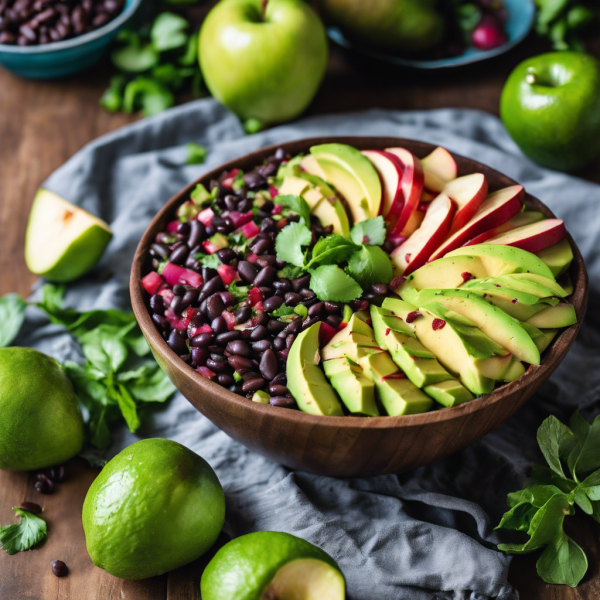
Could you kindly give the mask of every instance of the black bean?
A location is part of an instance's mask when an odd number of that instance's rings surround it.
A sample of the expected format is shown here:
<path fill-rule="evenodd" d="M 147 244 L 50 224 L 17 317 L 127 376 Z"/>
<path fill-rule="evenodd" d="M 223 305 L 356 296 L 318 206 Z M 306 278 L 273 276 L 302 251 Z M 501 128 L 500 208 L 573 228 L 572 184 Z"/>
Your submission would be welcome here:
<path fill-rule="evenodd" d="M 224 353 L 224 348 L 220 346 L 216 345 L 211 345 L 207 347 L 214 359 L 214 355 L 222 356 Z"/>
<path fill-rule="evenodd" d="M 187 354 L 180 355 L 181 360 L 188 364 L 191 364 L 192 360 L 191 354 L 189 353 Z"/>
<path fill-rule="evenodd" d="M 388 293 L 388 286 L 382 283 L 376 283 L 371 286 L 370 291 L 376 295 L 384 295 Z"/>
<path fill-rule="evenodd" d="M 190 232 L 190 224 L 187 222 L 183 222 L 178 224 L 177 229 L 177 233 L 179 233 L 185 236 L 188 236 Z"/>
<path fill-rule="evenodd" d="M 293 334 L 289 334 L 291 335 L 286 336 L 285 340 L 285 344 L 288 349 L 289 349 L 292 347 L 295 337 Z"/>
<path fill-rule="evenodd" d="M 259 365 L 259 369 L 264 378 L 268 380 L 272 380 L 277 373 L 278 369 L 278 363 L 277 358 L 275 354 L 272 349 L 266 349 L 263 354 Z"/>
<path fill-rule="evenodd" d="M 278 351 L 283 350 L 285 347 L 285 338 L 278 337 L 273 340 L 273 348 Z"/>
<path fill-rule="evenodd" d="M 199 366 L 204 366 L 209 355 L 209 351 L 206 348 L 194 347 L 191 350 L 191 356 L 194 363 Z"/>
<path fill-rule="evenodd" d="M 275 226 L 275 222 L 270 218 L 266 218 L 261 222 L 260 226 L 260 230 L 261 232 L 272 231 Z"/>
<path fill-rule="evenodd" d="M 25 501 L 18 506 L 23 510 L 24 510 L 33 514 L 40 514 L 42 511 L 42 507 L 36 503 Z"/>
<path fill-rule="evenodd" d="M 207 299 L 206 311 L 209 318 L 214 319 L 219 316 L 225 309 L 225 305 L 221 297 L 217 292 Z"/>
<path fill-rule="evenodd" d="M 196 220 L 190 221 L 190 231 L 188 241 L 188 245 L 193 249 L 206 239 L 206 233 L 205 229 L 204 224 Z"/>
<path fill-rule="evenodd" d="M 197 301 L 199 294 L 198 290 L 189 290 L 185 292 L 182 298 L 182 303 L 181 307 L 186 308 Z"/>
<path fill-rule="evenodd" d="M 209 282 L 209 281 L 218 276 L 218 272 L 214 269 L 209 267 L 203 267 L 202 270 L 202 277 L 205 283 Z"/>
<path fill-rule="evenodd" d="M 264 387 L 265 383 L 265 379 L 258 376 L 252 378 L 245 381 L 242 386 L 242 390 L 246 393 L 255 392 Z"/>
<path fill-rule="evenodd" d="M 169 259 L 170 262 L 177 265 L 180 265 L 184 263 L 189 253 L 190 249 L 186 244 L 182 244 L 171 253 Z"/>
<path fill-rule="evenodd" d="M 227 323 L 223 317 L 219 315 L 219 316 L 213 319 L 210 324 L 211 328 L 216 335 L 221 334 L 228 331 Z"/>
<path fill-rule="evenodd" d="M 251 190 L 253 190 L 265 184 L 267 180 L 256 171 L 252 171 L 244 174 L 243 179 L 245 185 Z"/>
<path fill-rule="evenodd" d="M 293 307 L 300 303 L 302 299 L 302 298 L 298 293 L 294 292 L 287 292 L 284 297 L 285 302 L 287 306 L 291 306 Z"/>
<path fill-rule="evenodd" d="M 247 282 L 252 283 L 257 275 L 257 270 L 255 266 L 251 263 L 247 261 L 240 261 L 238 264 L 238 272 L 241 278 Z"/>
<path fill-rule="evenodd" d="M 368 309 L 369 303 L 367 300 L 358 299 L 351 302 L 350 303 L 350 307 L 352 308 L 353 312 L 357 312 Z"/>
<path fill-rule="evenodd" d="M 264 301 L 263 305 L 266 312 L 270 313 L 277 309 L 283 304 L 284 300 L 279 296 L 272 296 Z"/>
<path fill-rule="evenodd" d="M 236 303 L 236 299 L 233 293 L 227 291 L 218 292 L 226 307 L 228 307 L 233 305 Z"/>
<path fill-rule="evenodd" d="M 252 361 L 248 358 L 244 356 L 238 355 L 233 355 L 228 357 L 228 361 L 229 365 L 237 371 L 244 369 L 252 369 L 253 365 Z"/>
<path fill-rule="evenodd" d="M 39 492 L 46 495 L 51 494 L 54 490 L 54 484 L 46 475 L 42 474 L 38 474 L 37 477 L 38 479 L 35 484 L 35 489 Z"/>
<path fill-rule="evenodd" d="M 63 577 L 67 576 L 69 571 L 67 565 L 63 561 L 59 560 L 55 560 L 51 562 L 51 567 L 53 574 L 57 577 Z"/>
<path fill-rule="evenodd" d="M 267 329 L 269 333 L 274 334 L 278 333 L 284 330 L 286 326 L 286 323 L 282 321 L 276 319 L 272 319 L 268 322 L 267 327 Z"/>
<path fill-rule="evenodd" d="M 197 327 L 202 326 L 205 322 L 205 317 L 202 313 L 201 311 L 197 310 L 192 317 L 190 321 L 190 326 Z"/>
<path fill-rule="evenodd" d="M 274 265 L 276 261 L 276 258 L 272 255 L 265 255 L 263 256 L 259 256 L 256 260 L 255 264 L 260 267 L 262 268 L 270 265 Z"/>
<path fill-rule="evenodd" d="M 217 275 L 206 282 L 201 289 L 203 294 L 207 294 L 209 296 L 219 291 L 223 290 L 223 282 L 220 276 Z"/>
<path fill-rule="evenodd" d="M 152 310 L 155 314 L 162 315 L 164 314 L 165 306 L 164 307 L 163 297 L 155 293 L 150 299 L 149 303 Z"/>
<path fill-rule="evenodd" d="M 49 469 L 48 476 L 54 483 L 59 483 L 64 481 L 66 472 L 65 471 L 65 467 L 62 465 L 58 465 L 60 466 L 53 467 Z"/>
<path fill-rule="evenodd" d="M 291 281 L 292 287 L 295 292 L 299 293 L 303 289 L 307 288 L 309 284 L 310 280 L 310 275 L 305 275 Z"/>
<path fill-rule="evenodd" d="M 276 292 L 276 293 L 281 295 L 286 293 L 291 290 L 291 283 L 286 279 L 280 279 L 282 280 L 274 281 L 272 285 Z"/>
<path fill-rule="evenodd" d="M 324 308 L 324 303 L 322 302 L 318 302 L 314 304 L 308 309 L 308 316 L 314 317 L 315 316 L 319 316 L 323 310 Z"/>
<path fill-rule="evenodd" d="M 168 320 L 162 316 L 157 314 L 153 314 L 152 319 L 155 324 L 160 329 L 164 331 L 168 330 L 170 326 L 170 324 Z"/>
<path fill-rule="evenodd" d="M 312 318 L 307 318 L 307 319 L 303 321 L 301 329 L 303 331 L 307 329 L 319 321 L 319 317 L 314 317 Z"/>
<path fill-rule="evenodd" d="M 190 346 L 195 347 L 199 347 L 203 348 L 209 346 L 213 340 L 214 336 L 213 332 L 203 332 L 193 337 L 190 341 Z"/>
<path fill-rule="evenodd" d="M 233 260 L 237 258 L 235 251 L 230 248 L 224 248 L 217 251 L 217 255 L 223 264 L 230 264 Z"/>
<path fill-rule="evenodd" d="M 173 311 L 178 312 L 181 308 L 182 301 L 182 297 L 180 296 L 174 296 L 170 304 L 170 307 Z"/>
<path fill-rule="evenodd" d="M 267 325 L 270 319 L 268 315 L 265 311 L 258 311 L 255 317 L 254 316 L 254 321 L 257 326 L 260 325 Z"/>
<path fill-rule="evenodd" d="M 338 313 L 340 310 L 340 305 L 337 303 L 329 301 L 325 301 L 324 303 L 324 307 L 326 311 L 326 312 L 334 314 Z"/>
<path fill-rule="evenodd" d="M 172 330 L 169 335 L 167 342 L 171 349 L 178 354 L 184 354 L 188 352 L 186 343 L 184 339 L 177 330 Z"/>
<path fill-rule="evenodd" d="M 210 369 L 216 372 L 220 372 L 225 370 L 228 366 L 227 362 L 222 362 L 216 361 L 209 357 L 206 361 L 206 366 Z"/>
<path fill-rule="evenodd" d="M 331 326 L 336 329 L 338 328 L 342 321 L 342 318 L 336 315 L 330 315 L 326 318 L 325 322 Z"/>
<path fill-rule="evenodd" d="M 278 169 L 278 165 L 273 163 L 268 163 L 268 164 L 261 167 L 260 173 L 266 178 L 273 176 L 276 173 Z"/>
<path fill-rule="evenodd" d="M 285 372 L 281 372 L 283 373 L 280 373 L 274 377 L 271 383 L 274 384 L 280 384 L 285 385 L 287 382 L 287 377 Z"/>
<path fill-rule="evenodd" d="M 288 388 L 284 385 L 279 384 L 275 383 L 271 383 L 268 388 L 271 395 L 278 396 L 286 396 L 289 392 Z"/>
<path fill-rule="evenodd" d="M 262 268 L 253 281 L 254 286 L 260 287 L 263 286 L 270 286 L 277 277 L 277 271 L 273 266 L 269 265 Z"/>
<path fill-rule="evenodd" d="M 247 212 L 252 209 L 253 205 L 252 199 L 248 198 L 243 200 L 238 204 L 238 211 L 241 212 Z"/>
<path fill-rule="evenodd" d="M 251 318 L 252 314 L 252 309 L 249 307 L 240 307 L 233 313 L 236 319 L 236 324 L 240 324 L 246 322 Z"/>
<path fill-rule="evenodd" d="M 298 317 L 294 319 L 294 320 L 287 324 L 283 331 L 286 335 L 298 333 L 302 327 L 302 319 Z"/>
<path fill-rule="evenodd" d="M 275 396 L 270 398 L 270 403 L 272 406 L 287 407 L 294 407 L 296 403 L 294 399 L 290 397 L 284 396 Z"/>
<path fill-rule="evenodd" d="M 299 294 L 305 299 L 307 300 L 311 300 L 315 297 L 315 293 L 311 290 L 307 288 L 300 290 Z"/>
<path fill-rule="evenodd" d="M 268 332 L 267 328 L 263 325 L 259 325 L 253 329 L 249 337 L 252 341 L 256 341 L 264 339 L 268 334 Z"/>
<path fill-rule="evenodd" d="M 259 255 L 269 251 L 272 246 L 272 241 L 264 239 L 258 239 L 251 247 L 255 254 Z"/>
<path fill-rule="evenodd" d="M 180 284 L 175 284 L 173 287 L 173 293 L 177 296 L 183 296 L 186 292 L 187 291 L 185 286 Z"/>
<path fill-rule="evenodd" d="M 259 341 L 251 343 L 252 350 L 256 353 L 260 353 L 271 348 L 272 344 L 271 340 L 267 339 L 264 339 Z"/>
<path fill-rule="evenodd" d="M 229 374 L 225 373 L 219 373 L 217 377 L 217 380 L 219 384 L 223 386 L 228 387 L 234 384 L 235 382 L 234 378 Z"/>
<path fill-rule="evenodd" d="M 248 343 L 242 340 L 235 340 L 227 343 L 226 350 L 233 355 L 239 355 L 247 357 L 252 357 L 252 352 L 251 348 Z"/>
<path fill-rule="evenodd" d="M 158 243 L 153 243 L 150 248 L 150 253 L 151 255 L 159 257 L 163 259 L 167 259 L 170 254 L 170 249 L 166 245 Z"/>
<path fill-rule="evenodd" d="M 238 330 L 230 330 L 232 331 L 227 331 L 216 336 L 215 340 L 216 344 L 222 346 L 226 346 L 230 342 L 241 338 L 241 332 Z"/>
<path fill-rule="evenodd" d="M 224 202 L 227 209 L 227 210 L 231 211 L 235 211 L 237 207 L 238 200 L 236 196 L 229 194 L 224 197 Z"/>

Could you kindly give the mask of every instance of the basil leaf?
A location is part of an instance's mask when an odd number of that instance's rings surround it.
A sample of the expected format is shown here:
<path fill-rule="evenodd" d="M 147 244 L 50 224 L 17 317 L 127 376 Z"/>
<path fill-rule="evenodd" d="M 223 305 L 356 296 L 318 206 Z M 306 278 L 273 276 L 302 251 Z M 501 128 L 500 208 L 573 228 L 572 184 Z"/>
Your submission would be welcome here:
<path fill-rule="evenodd" d="M 323 265 L 314 270 L 311 270 L 310 288 L 317 296 L 321 301 L 349 302 L 360 297 L 363 291 L 360 285 L 356 281 L 337 266 L 333 265 Z"/>
<path fill-rule="evenodd" d="M 137 380 L 127 383 L 128 392 L 138 401 L 145 402 L 164 402 L 170 398 L 176 390 L 175 386 L 171 382 L 168 377 L 156 363 L 151 374 Z"/>
<path fill-rule="evenodd" d="M 534 465 L 531 474 L 531 480 L 528 485 L 554 485 L 566 494 L 570 493 L 578 486 L 575 482 L 560 476 L 547 467 L 543 467 L 540 465 Z"/>
<path fill-rule="evenodd" d="M 4 549 L 9 555 L 28 550 L 43 540 L 47 537 L 47 525 L 44 520 L 33 514 L 17 507 L 13 507 L 14 513 L 22 518 L 20 524 L 13 524 L 5 526 L 0 526 L 0 547 Z"/>
<path fill-rule="evenodd" d="M 382 216 L 377 216 L 379 217 L 364 220 L 354 225 L 350 233 L 352 240 L 357 244 L 364 244 L 380 246 L 384 243 L 386 230 L 384 220 Z"/>
<path fill-rule="evenodd" d="M 580 546 L 564 533 L 549 544 L 546 548 L 538 560 L 536 566 L 538 574 L 546 583 L 553 584 L 564 584 L 572 587 L 576 587 L 584 576 L 588 567 L 587 557 Z"/>
<path fill-rule="evenodd" d="M 573 432 L 565 425 L 551 414 L 542 424 L 539 428 L 537 434 L 537 440 L 543 455 L 551 469 L 560 476 L 564 477 L 564 472 L 561 463 L 561 459 L 567 459 L 572 450 L 575 446 L 577 441 Z"/>
<path fill-rule="evenodd" d="M 25 317 L 25 310 L 27 303 L 17 294 L 6 294 L 0 298 L 0 348 L 5 347 L 10 345 L 19 333 Z"/>
<path fill-rule="evenodd" d="M 312 233 L 305 225 L 298 223 L 291 223 L 282 229 L 276 237 L 276 252 L 279 259 L 300 267 L 304 266 L 304 253 L 301 247 L 308 246 L 312 240 Z"/>
<path fill-rule="evenodd" d="M 375 283 L 380 283 L 389 284 L 393 277 L 392 265 L 389 256 L 381 248 L 374 246 L 363 245 L 361 249 L 350 256 L 346 272 L 350 275 L 365 289 Z"/>
<path fill-rule="evenodd" d="M 559 488 L 553 485 L 533 485 L 519 491 L 508 494 L 507 499 L 508 505 L 512 507 L 519 503 L 526 502 L 538 508 L 540 508 L 546 504 L 554 495 L 564 493 Z"/>
<path fill-rule="evenodd" d="M 579 488 L 575 490 L 574 499 L 576 504 L 580 507 L 582 511 L 589 515 L 592 515 L 594 510 L 591 502 L 586 493 L 583 489 Z"/>

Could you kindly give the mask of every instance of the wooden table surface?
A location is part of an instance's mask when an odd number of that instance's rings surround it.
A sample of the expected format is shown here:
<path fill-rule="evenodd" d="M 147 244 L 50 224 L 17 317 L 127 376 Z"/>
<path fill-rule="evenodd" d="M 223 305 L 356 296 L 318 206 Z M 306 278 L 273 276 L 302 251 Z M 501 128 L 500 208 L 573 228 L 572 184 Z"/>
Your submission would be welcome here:
<path fill-rule="evenodd" d="M 111 74 L 110 67 L 100 65 L 87 72 L 59 82 L 34 82 L 21 80 L 0 69 L 0 293 L 15 292 L 27 295 L 35 277 L 26 270 L 22 252 L 28 211 L 36 189 L 45 178 L 85 144 L 98 136 L 133 121 L 135 117 L 108 114 L 96 104 Z M 27 500 L 42 504 L 49 529 L 48 540 L 33 551 L 10 556 L 0 550 L 0 600 L 199 600 L 199 579 L 207 557 L 167 575 L 140 582 L 128 582 L 113 577 L 93 565 L 86 551 L 81 521 L 81 508 L 87 489 L 97 472 L 78 459 L 68 464 L 68 478 L 53 495 L 43 496 L 35 491 L 33 474 L 0 472 L 0 524 L 15 522 L 11 507 Z M 432 73 L 396 70 L 363 62 L 332 48 L 327 78 L 307 114 L 350 111 L 378 107 L 408 110 L 450 107 L 470 107 L 497 114 L 499 94 L 509 72 L 522 59 L 544 49 L 540 43 L 531 39 L 506 55 L 482 64 L 459 70 Z M 545 585 L 535 574 L 536 555 L 514 559 L 508 580 L 520 591 L 522 600 L 589 600 L 600 597 L 600 527 L 590 519 L 575 518 L 571 534 L 587 553 L 590 564 L 588 575 L 577 589 Z M 52 576 L 49 563 L 55 559 L 65 560 L 70 569 L 70 575 L 62 580 Z M 581 176 L 600 182 L 600 170 L 596 164 L 587 169 Z M 600 43 L 595 43 L 591 51 L 600 58 Z"/>

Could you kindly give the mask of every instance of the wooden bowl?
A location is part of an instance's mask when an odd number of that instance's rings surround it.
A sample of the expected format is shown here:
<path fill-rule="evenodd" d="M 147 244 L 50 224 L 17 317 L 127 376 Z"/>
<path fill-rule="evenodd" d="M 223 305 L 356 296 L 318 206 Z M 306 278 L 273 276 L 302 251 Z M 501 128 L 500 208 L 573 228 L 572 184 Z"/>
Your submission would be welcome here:
<path fill-rule="evenodd" d="M 150 270 L 149 248 L 158 232 L 163 231 L 180 204 L 188 198 L 196 183 L 207 183 L 225 171 L 237 167 L 247 171 L 259 164 L 278 147 L 283 147 L 292 155 L 308 151 L 312 145 L 330 142 L 346 143 L 361 149 L 382 149 L 393 146 L 405 147 L 420 157 L 426 156 L 435 147 L 427 143 L 390 137 L 329 137 L 300 140 L 263 148 L 229 162 L 209 172 L 174 196 L 154 218 L 141 240 L 133 260 L 130 288 L 134 313 L 156 359 L 178 389 L 199 411 L 230 436 L 255 452 L 289 467 L 334 477 L 374 476 L 406 471 L 446 456 L 469 445 L 506 420 L 533 395 L 555 370 L 573 343 L 584 316 L 588 295 L 588 281 L 583 259 L 573 239 L 569 237 L 575 258 L 569 271 L 574 284 L 574 293 L 570 299 L 577 313 L 577 324 L 561 331 L 552 344 L 544 353 L 541 365 L 531 366 L 521 377 L 489 394 L 462 405 L 421 414 L 396 417 L 320 417 L 293 410 L 256 403 L 235 394 L 202 376 L 179 358 L 169 347 L 152 322 L 140 278 Z M 515 184 L 512 179 L 484 165 L 455 154 L 459 175 L 481 172 L 486 175 L 491 191 Z M 527 195 L 526 204 L 552 218 L 552 212 L 536 198 Z"/>

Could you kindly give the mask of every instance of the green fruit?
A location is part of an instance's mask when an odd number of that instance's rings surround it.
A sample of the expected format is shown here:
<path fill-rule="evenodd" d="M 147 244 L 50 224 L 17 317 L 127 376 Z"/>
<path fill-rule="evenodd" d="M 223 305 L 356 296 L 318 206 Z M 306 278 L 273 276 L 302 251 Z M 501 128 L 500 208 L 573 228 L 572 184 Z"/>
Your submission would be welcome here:
<path fill-rule="evenodd" d="M 224 0 L 216 5 L 207 16 L 200 31 L 199 46 L 200 64 L 206 84 L 213 96 L 234 112 L 244 121 L 251 121 L 254 128 L 295 118 L 307 107 L 316 92 L 325 72 L 328 54 L 326 34 L 322 23 L 307 3 L 302 0 L 269 0 L 263 13 L 263 0 Z"/>
<path fill-rule="evenodd" d="M 508 132 L 524 153 L 542 166 L 560 170 L 569 171 L 584 167 L 600 155 L 600 63 L 590 55 L 576 52 L 559 52 L 545 54 L 523 61 L 510 75 L 503 89 L 500 105 L 501 117 Z"/>
<path fill-rule="evenodd" d="M 340 28 L 346 36 L 354 40 L 389 52 L 413 54 L 427 50 L 441 42 L 444 34 L 444 18 L 436 9 L 436 0 L 322 0 L 323 11 L 328 21 Z"/>
<path fill-rule="evenodd" d="M 88 551 L 94 563 L 115 576 L 126 579 L 143 579 L 167 572 L 193 561 L 209 550 L 216 540 L 224 524 L 225 506 L 224 492 L 215 473 L 205 460 L 177 442 L 163 439 L 146 439 L 129 446 L 108 462 L 89 489 L 83 505 L 83 524 Z"/>
<path fill-rule="evenodd" d="M 69 380 L 58 362 L 52 358 L 34 349 L 18 347 L 0 349 L 0 469 L 15 470 L 36 470 L 65 462 L 81 450 L 84 440 L 84 427 L 78 399 Z"/>
<path fill-rule="evenodd" d="M 205 569 L 201 581 L 201 595 L 204 600 L 329 600 L 343 600 L 345 596 L 345 581 L 335 561 L 321 549 L 306 541 L 286 533 L 274 532 L 258 532 L 242 536 L 233 540 L 220 549 Z"/>
<path fill-rule="evenodd" d="M 105 222 L 86 211 L 71 204 L 54 193 L 41 188 L 36 195 L 30 214 L 26 233 L 25 258 L 28 269 L 50 281 L 57 282 L 70 282 L 84 275 L 97 264 L 112 236 L 112 232 Z"/>

